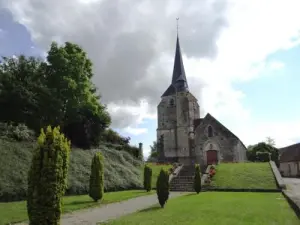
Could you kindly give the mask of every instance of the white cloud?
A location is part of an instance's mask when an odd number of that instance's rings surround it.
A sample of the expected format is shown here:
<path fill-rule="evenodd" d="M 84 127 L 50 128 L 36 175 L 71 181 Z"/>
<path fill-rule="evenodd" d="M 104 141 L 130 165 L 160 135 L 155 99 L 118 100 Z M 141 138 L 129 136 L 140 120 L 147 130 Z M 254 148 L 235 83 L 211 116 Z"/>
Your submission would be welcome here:
<path fill-rule="evenodd" d="M 0 28 L 0 38 L 4 38 L 6 34 L 6 31 Z"/>
<path fill-rule="evenodd" d="M 298 132 L 300 125 L 300 120 L 296 121 L 289 121 L 269 122 L 265 122 L 261 121 L 257 122 L 253 121 L 246 121 L 245 127 L 240 127 L 236 130 L 239 135 L 241 139 L 245 140 L 246 145 L 257 143 L 261 141 L 265 141 L 266 137 L 272 137 L 275 141 L 276 147 L 284 147 L 293 144 L 297 140 L 299 140 L 299 132 Z"/>
<path fill-rule="evenodd" d="M 145 118 L 156 118 L 156 106 L 162 93 L 171 79 L 171 75 L 174 46 L 174 32 L 175 18 L 180 14 L 180 32 L 181 46 L 184 53 L 184 62 L 191 90 L 200 100 L 202 109 L 211 113 L 236 133 L 246 144 L 263 139 L 267 136 L 273 136 L 279 145 L 294 139 L 295 130 L 299 128 L 299 122 L 294 125 L 287 121 L 275 121 L 271 124 L 256 123 L 256 118 L 251 117 L 251 108 L 247 108 L 241 103 L 245 97 L 241 90 L 237 90 L 232 86 L 233 82 L 246 82 L 252 79 L 258 79 L 265 70 L 276 70 L 284 68 L 284 63 L 277 61 L 267 62 L 267 57 L 279 50 L 285 50 L 300 44 L 299 32 L 300 28 L 300 0 L 241 0 L 215 1 L 189 1 L 167 1 L 163 3 L 158 1 L 130 1 L 129 5 L 125 5 L 125 1 L 118 1 L 122 8 L 113 10 L 113 3 L 105 4 L 106 9 L 99 14 L 100 1 L 93 0 L 59 1 L 49 4 L 41 0 L 40 6 L 33 0 L 16 0 L 12 3 L 6 0 L 6 5 L 12 12 L 16 20 L 24 24 L 31 33 L 33 39 L 41 47 L 47 46 L 51 40 L 74 41 L 80 44 L 86 49 L 96 65 L 97 76 L 101 77 L 100 81 L 96 80 L 101 87 L 102 95 L 112 97 L 107 99 L 108 107 L 113 117 L 114 125 L 124 129 L 125 131 L 136 135 L 141 132 L 147 132 L 142 128 L 137 128 Z M 127 43 L 131 48 L 130 54 L 125 47 L 125 52 L 112 50 L 123 46 L 117 43 Z M 113 57 L 128 61 L 119 64 Z M 293 132 L 282 132 L 290 126 Z M 272 127 L 282 127 L 276 133 Z M 103 63 L 108 57 L 112 57 L 111 61 Z M 134 69 L 128 67 L 133 64 Z M 123 41 L 127 38 L 128 42 Z"/>
<path fill-rule="evenodd" d="M 267 62 L 267 57 L 279 50 L 285 50 L 293 47 L 299 45 L 300 39 L 299 33 L 300 27 L 300 15 L 297 9 L 300 8 L 300 2 L 295 0 L 285 1 L 280 0 L 252 1 L 231 1 L 233 6 L 229 8 L 228 15 L 228 28 L 223 32 L 218 41 L 218 54 L 215 60 L 197 59 L 185 59 L 187 74 L 193 78 L 201 78 L 205 85 L 201 98 L 205 111 L 209 111 L 237 134 L 244 142 L 249 144 L 264 140 L 268 136 L 274 137 L 278 146 L 282 146 L 293 143 L 300 135 L 297 131 L 300 129 L 300 123 L 296 123 L 291 121 L 282 121 L 281 117 L 276 121 L 266 124 L 264 122 L 256 123 L 256 118 L 251 117 L 251 110 L 259 110 L 257 109 L 249 109 L 242 105 L 242 99 L 245 97 L 240 90 L 235 90 L 232 85 L 233 82 L 245 82 L 249 80 L 259 78 L 265 71 L 272 70 L 278 70 L 284 68 L 284 63 L 277 61 Z M 199 97 L 201 93 L 196 93 Z"/>
<path fill-rule="evenodd" d="M 144 133 L 146 133 L 149 131 L 145 128 L 135 128 L 130 126 L 128 127 L 127 127 L 123 130 L 128 133 L 136 136 Z"/>
<path fill-rule="evenodd" d="M 151 113 L 151 111 L 149 108 L 149 103 L 144 100 L 139 103 L 140 104 L 132 105 L 127 105 L 111 103 L 107 105 L 108 109 L 109 112 L 113 119 L 114 119 L 118 121 L 118 124 L 115 124 L 113 120 L 112 126 L 118 128 L 116 127 L 120 126 L 124 129 L 120 129 L 123 131 L 133 135 L 138 135 L 143 133 L 147 133 L 149 131 L 145 128 L 137 128 L 137 126 L 142 124 L 145 118 L 146 119 L 155 119 L 156 117 L 156 113 Z"/>
<path fill-rule="evenodd" d="M 284 68 L 285 64 L 282 62 L 278 61 L 274 61 L 272 62 L 271 62 L 269 67 L 271 68 L 269 69 L 276 70 Z"/>

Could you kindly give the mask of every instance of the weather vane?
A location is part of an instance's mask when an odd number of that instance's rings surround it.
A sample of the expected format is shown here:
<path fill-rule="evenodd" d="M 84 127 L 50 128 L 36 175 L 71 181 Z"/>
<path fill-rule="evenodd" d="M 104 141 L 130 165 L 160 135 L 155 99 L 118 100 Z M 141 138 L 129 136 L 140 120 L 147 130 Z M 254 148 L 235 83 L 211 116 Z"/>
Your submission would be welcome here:
<path fill-rule="evenodd" d="M 179 17 L 176 18 L 177 22 L 177 36 L 178 34 L 178 23 Z"/>

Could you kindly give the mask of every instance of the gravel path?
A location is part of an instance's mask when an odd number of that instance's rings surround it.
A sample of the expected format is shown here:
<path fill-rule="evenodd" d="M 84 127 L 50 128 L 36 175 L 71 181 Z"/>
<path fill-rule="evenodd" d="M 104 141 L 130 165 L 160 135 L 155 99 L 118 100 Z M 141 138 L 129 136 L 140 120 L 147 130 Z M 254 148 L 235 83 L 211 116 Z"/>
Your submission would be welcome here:
<path fill-rule="evenodd" d="M 99 222 L 103 222 L 108 220 L 115 219 L 124 215 L 132 213 L 149 207 L 158 203 L 157 196 L 156 194 L 152 195 L 144 196 L 131 199 L 117 203 L 113 203 L 105 205 L 95 208 L 91 208 L 73 212 L 73 213 L 64 214 L 61 219 L 61 225 L 94 225 Z M 169 198 L 177 197 L 189 193 L 187 192 L 171 192 Z M 27 223 L 20 223 L 17 225 L 24 225 Z"/>

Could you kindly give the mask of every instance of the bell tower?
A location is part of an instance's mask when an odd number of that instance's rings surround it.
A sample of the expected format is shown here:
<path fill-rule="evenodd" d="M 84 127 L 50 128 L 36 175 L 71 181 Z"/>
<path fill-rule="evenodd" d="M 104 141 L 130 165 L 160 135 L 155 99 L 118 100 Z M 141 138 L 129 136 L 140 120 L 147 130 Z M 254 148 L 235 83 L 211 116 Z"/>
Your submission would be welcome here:
<path fill-rule="evenodd" d="M 177 34 L 175 54 L 172 78 L 171 83 L 161 97 L 161 100 L 157 108 L 158 117 L 157 142 L 160 146 L 159 153 L 159 161 L 170 162 L 178 162 L 186 164 L 191 164 L 191 140 L 194 136 L 194 120 L 200 118 L 200 113 L 197 99 L 190 93 L 183 62 L 179 40 L 178 29 L 177 30 Z"/>

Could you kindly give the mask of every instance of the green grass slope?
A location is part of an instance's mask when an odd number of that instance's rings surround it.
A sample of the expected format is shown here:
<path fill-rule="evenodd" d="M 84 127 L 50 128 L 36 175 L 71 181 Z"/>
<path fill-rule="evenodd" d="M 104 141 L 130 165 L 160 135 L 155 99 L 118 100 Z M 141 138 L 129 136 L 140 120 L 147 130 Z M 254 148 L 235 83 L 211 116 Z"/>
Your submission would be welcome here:
<path fill-rule="evenodd" d="M 106 223 L 106 225 L 151 225 L 156 224 L 189 225 L 299 225 L 299 220 L 281 193 L 258 193 L 206 192 L 198 194 L 191 194 L 168 200 L 168 201 L 163 210 L 158 204 L 151 207 Z"/>
<path fill-rule="evenodd" d="M 212 187 L 219 188 L 244 189 L 277 189 L 277 184 L 269 163 L 222 163 L 216 166 L 216 174 L 213 178 L 211 184 Z"/>
<path fill-rule="evenodd" d="M 100 151 L 103 153 L 105 160 L 105 191 L 112 191 L 132 189 L 142 188 L 141 170 L 142 162 L 134 158 L 128 153 L 124 151 L 120 151 L 107 147 L 104 145 L 99 147 L 99 149 L 90 150 L 72 149 L 70 159 L 68 191 L 65 193 L 69 195 L 82 194 L 86 194 L 88 190 L 89 179 L 91 162 L 93 155 L 96 151 Z M 0 201 L 12 201 L 25 199 L 27 187 L 27 174 L 31 163 L 32 153 L 35 143 L 23 142 L 15 142 L 3 139 L 0 139 Z"/>
<path fill-rule="evenodd" d="M 63 213 L 67 213 L 86 208 L 97 207 L 101 207 L 102 205 L 117 202 L 122 201 L 140 196 L 153 194 L 153 192 L 146 192 L 142 190 L 129 190 L 131 191 L 110 192 L 106 192 L 103 197 L 102 201 L 95 202 L 87 195 L 67 196 L 63 198 L 63 205 L 62 207 Z M 13 223 L 20 222 L 28 220 L 27 212 L 26 201 L 19 201 L 17 202 L 0 203 L 0 225 L 5 225 Z"/>
<path fill-rule="evenodd" d="M 148 163 L 148 164 L 152 170 L 152 188 L 156 188 L 157 177 L 159 176 L 160 171 L 162 168 L 166 170 L 168 170 L 173 167 L 172 166 L 171 164 L 167 164 L 163 165 L 165 164 Z"/>

